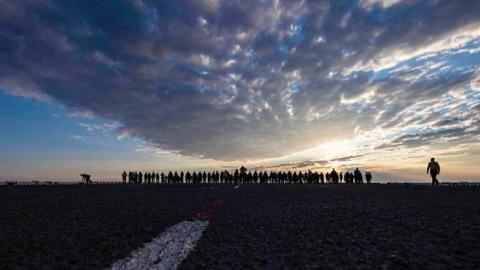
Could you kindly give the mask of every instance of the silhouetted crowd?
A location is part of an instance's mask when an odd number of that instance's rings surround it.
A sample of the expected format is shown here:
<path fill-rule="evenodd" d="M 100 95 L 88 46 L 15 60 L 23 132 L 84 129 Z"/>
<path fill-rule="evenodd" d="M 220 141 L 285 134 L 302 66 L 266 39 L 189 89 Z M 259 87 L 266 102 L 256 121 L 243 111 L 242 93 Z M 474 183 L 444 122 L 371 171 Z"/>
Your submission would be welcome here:
<path fill-rule="evenodd" d="M 201 172 L 185 172 L 181 171 L 180 173 L 171 171 L 166 174 L 162 172 L 123 172 L 122 175 L 122 183 L 149 184 L 195 184 L 206 183 L 210 184 L 225 183 L 264 183 L 299 184 L 337 184 L 341 183 L 350 184 L 364 184 L 364 177 L 357 167 L 353 172 L 337 173 L 335 169 L 330 172 L 325 173 L 321 172 L 320 173 L 311 171 L 303 172 L 268 171 L 249 171 L 243 166 L 232 173 L 227 171 Z M 372 174 L 369 172 L 365 172 L 365 180 L 368 185 L 372 180 Z"/>

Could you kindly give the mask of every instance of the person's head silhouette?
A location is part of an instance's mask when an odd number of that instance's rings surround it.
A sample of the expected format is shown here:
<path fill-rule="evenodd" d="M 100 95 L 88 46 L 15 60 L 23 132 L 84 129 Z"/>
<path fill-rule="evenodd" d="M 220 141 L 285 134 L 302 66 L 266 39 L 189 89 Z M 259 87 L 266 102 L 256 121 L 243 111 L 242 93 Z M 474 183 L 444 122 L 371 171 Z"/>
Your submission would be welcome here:
<path fill-rule="evenodd" d="M 431 160 L 432 162 L 435 161 L 435 158 L 432 157 Z"/>

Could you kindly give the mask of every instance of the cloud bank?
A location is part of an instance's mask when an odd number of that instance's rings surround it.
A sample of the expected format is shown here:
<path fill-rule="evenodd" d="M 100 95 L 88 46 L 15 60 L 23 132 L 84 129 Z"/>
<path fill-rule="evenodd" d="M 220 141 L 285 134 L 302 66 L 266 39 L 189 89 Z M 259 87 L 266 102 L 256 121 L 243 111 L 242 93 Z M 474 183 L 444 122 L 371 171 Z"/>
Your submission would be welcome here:
<path fill-rule="evenodd" d="M 54 99 L 77 111 L 85 111 L 120 124 L 115 127 L 118 133 L 140 138 L 155 147 L 184 155 L 227 161 L 268 158 L 288 155 L 331 140 L 349 138 L 360 133 L 378 133 L 377 150 L 426 145 L 437 140 L 466 142 L 479 139 L 479 104 L 480 2 L 475 0 L 291 1 L 217 1 L 213 0 L 163 1 L 25 1 L 0 1 L 0 86 L 10 94 L 39 99 Z"/>

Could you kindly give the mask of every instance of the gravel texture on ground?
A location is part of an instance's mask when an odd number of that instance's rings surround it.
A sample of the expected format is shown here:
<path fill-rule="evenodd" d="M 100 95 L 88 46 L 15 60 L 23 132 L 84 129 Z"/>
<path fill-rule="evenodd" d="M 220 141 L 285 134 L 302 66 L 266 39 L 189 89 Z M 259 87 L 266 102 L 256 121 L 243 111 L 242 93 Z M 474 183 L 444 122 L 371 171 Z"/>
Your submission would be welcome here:
<path fill-rule="evenodd" d="M 334 269 L 480 269 L 480 187 L 436 187 L 408 185 L 243 185 L 237 189 L 232 185 L 132 185 L 56 186 L 17 186 L 0 188 L 0 269 L 102 269 L 127 256 L 134 250 L 149 242 L 171 226 L 188 219 L 200 210 L 211 221 L 195 248 L 181 265 L 181 269 L 300 269 L 307 268 Z M 222 201 L 221 207 L 211 208 L 212 203 Z M 206 212 L 205 207 L 215 209 L 215 213 Z"/>
<path fill-rule="evenodd" d="M 101 269 L 109 266 L 115 261 L 127 257 L 131 251 L 161 234 L 167 228 L 184 220 L 190 215 L 200 209 L 203 202 L 216 198 L 224 187 L 215 187 L 204 185 L 174 186 L 162 185 L 94 185 L 90 186 L 70 185 L 58 186 L 28 186 L 0 187 L 0 269 Z"/>
<path fill-rule="evenodd" d="M 302 269 L 306 268 L 323 269 L 480 269 L 480 189 L 476 187 L 443 187 L 388 185 L 336 185 L 325 186 L 311 185 L 242 185 L 226 203 L 216 219 L 212 220 L 195 249 L 181 265 L 181 269 Z"/>

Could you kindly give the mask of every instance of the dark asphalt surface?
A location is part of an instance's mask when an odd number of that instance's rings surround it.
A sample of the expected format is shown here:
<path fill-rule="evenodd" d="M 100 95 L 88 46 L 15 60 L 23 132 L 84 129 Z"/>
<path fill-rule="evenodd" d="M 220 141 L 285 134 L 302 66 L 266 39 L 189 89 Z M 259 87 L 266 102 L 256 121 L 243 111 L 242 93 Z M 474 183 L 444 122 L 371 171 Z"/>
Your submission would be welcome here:
<path fill-rule="evenodd" d="M 118 185 L 76 186 L 28 186 L 0 187 L 0 269 L 101 269 L 107 267 L 117 260 L 128 256 L 130 252 L 160 234 L 167 228 L 183 220 L 193 212 L 197 211 L 205 200 L 211 200 L 218 196 L 219 188 L 211 189 L 206 186 L 196 186 L 132 185 L 124 186 Z"/>
<path fill-rule="evenodd" d="M 263 185 L 243 185 L 229 201 L 216 219 L 212 221 L 194 250 L 182 265 L 181 269 L 329 269 L 480 269 L 480 188 L 448 187 L 433 188 L 425 186 L 357 186 Z"/>
<path fill-rule="evenodd" d="M 233 190 L 233 185 L 143 186 L 128 185 L 0 187 L 0 269 L 102 269 L 127 256 L 133 250 L 157 236 L 170 226 L 182 221 L 201 209 L 206 202 L 225 197 L 225 203 L 210 223 L 196 247 L 179 268 L 186 269 L 298 269 L 308 268 L 381 269 L 480 269 L 480 187 L 447 187 L 366 185 L 362 186 L 276 185 L 245 185 Z"/>

